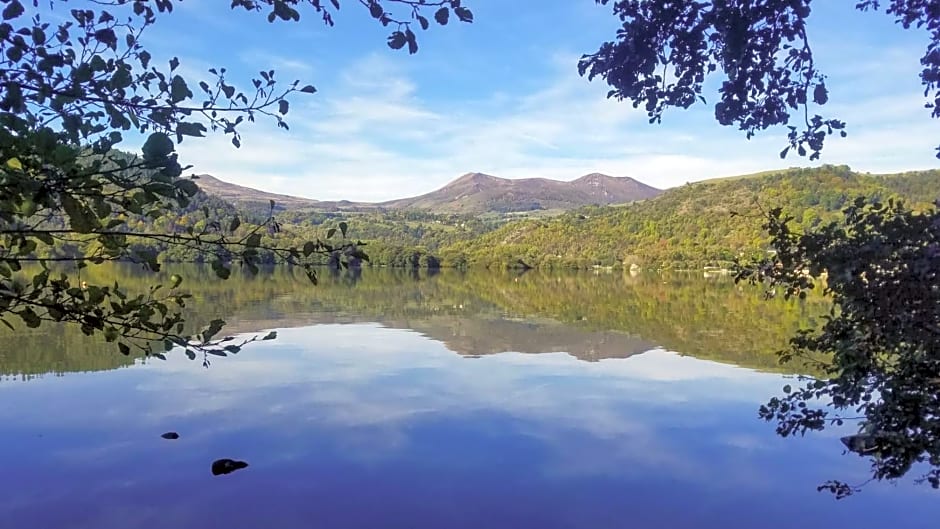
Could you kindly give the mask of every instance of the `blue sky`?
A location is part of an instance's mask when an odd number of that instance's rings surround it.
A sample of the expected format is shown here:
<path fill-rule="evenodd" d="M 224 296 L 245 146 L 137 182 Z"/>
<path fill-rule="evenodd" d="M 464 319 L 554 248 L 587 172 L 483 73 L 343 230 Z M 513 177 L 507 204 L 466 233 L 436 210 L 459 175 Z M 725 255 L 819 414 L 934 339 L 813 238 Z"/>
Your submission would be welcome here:
<path fill-rule="evenodd" d="M 569 180 L 591 172 L 633 177 L 660 188 L 703 179 L 810 163 L 804 158 L 778 159 L 785 142 L 785 130 L 770 130 L 749 141 L 741 133 L 715 123 L 711 104 L 667 113 L 663 125 L 649 125 L 644 114 L 628 104 L 605 99 L 606 85 L 578 77 L 576 59 L 614 35 L 617 24 L 607 8 L 589 0 L 522 1 L 468 0 L 476 21 L 419 31 L 420 53 L 412 56 L 384 45 L 388 30 L 371 20 L 359 3 L 346 0 L 333 28 L 326 28 L 310 10 L 298 23 L 267 23 L 263 15 L 229 11 L 227 1 L 187 0 L 143 37 L 156 56 L 179 56 L 186 74 L 198 79 L 209 66 L 225 66 L 244 82 L 252 72 L 273 67 L 282 79 L 315 84 L 318 94 L 293 98 L 287 133 L 264 121 L 245 129 L 242 149 L 235 150 L 222 135 L 187 141 L 180 147 L 184 162 L 195 164 L 194 171 L 265 190 L 323 199 L 382 200 L 428 192 L 471 170 L 509 178 L 542 177 Z M 860 171 L 887 172 L 938 167 L 933 151 L 940 140 L 940 121 L 930 119 L 917 73 L 927 38 L 922 30 L 903 30 L 882 13 L 856 13 L 852 1 L 816 1 L 809 34 L 819 65 L 830 77 L 828 114 L 848 121 L 849 138 L 831 139 L 819 163 L 847 164 Z"/>

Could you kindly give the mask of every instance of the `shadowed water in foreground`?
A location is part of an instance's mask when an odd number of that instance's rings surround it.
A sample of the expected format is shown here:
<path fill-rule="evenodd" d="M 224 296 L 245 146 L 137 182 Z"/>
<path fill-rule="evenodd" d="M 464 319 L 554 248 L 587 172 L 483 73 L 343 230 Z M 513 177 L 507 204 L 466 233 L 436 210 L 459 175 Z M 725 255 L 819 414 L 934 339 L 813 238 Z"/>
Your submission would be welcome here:
<path fill-rule="evenodd" d="M 64 331 L 3 337 L 0 392 L 0 466 L 0 527 L 159 528 L 169 527 L 606 528 L 653 527 L 933 527 L 940 512 L 936 492 L 908 484 L 870 486 L 859 496 L 837 502 L 814 487 L 828 478 L 864 482 L 868 466 L 858 457 L 842 455 L 837 431 L 800 440 L 781 440 L 756 417 L 756 408 L 785 383 L 772 354 L 793 330 L 810 322 L 822 305 L 769 304 L 727 282 L 709 283 L 697 278 L 526 275 L 522 277 L 444 274 L 430 278 L 365 271 L 361 277 L 339 276 L 312 290 L 279 275 L 226 283 L 200 282 L 195 313 L 204 320 L 222 314 L 237 332 L 279 328 L 279 339 L 249 347 L 235 357 L 215 359 L 208 370 L 176 353 L 167 362 L 126 359 L 102 345 Z M 222 457 L 251 465 L 228 475 L 213 476 L 210 465 Z M 179 439 L 160 438 L 172 430 Z"/>

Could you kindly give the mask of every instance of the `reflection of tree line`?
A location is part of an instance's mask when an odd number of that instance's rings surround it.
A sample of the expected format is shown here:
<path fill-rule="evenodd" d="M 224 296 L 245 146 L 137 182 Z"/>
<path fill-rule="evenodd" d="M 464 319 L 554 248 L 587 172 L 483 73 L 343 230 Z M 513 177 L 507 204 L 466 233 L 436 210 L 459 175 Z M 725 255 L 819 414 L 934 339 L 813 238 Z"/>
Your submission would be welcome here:
<path fill-rule="evenodd" d="M 656 346 L 696 356 L 765 370 L 780 370 L 774 354 L 798 328 L 809 326 L 825 308 L 821 299 L 797 303 L 766 301 L 751 288 L 738 288 L 728 279 L 706 281 L 698 277 L 643 275 L 546 274 L 535 272 L 523 274 L 445 271 L 434 275 L 412 271 L 370 269 L 363 272 L 326 273 L 317 287 L 308 284 L 301 271 L 281 269 L 256 276 L 219 281 L 209 269 L 190 267 L 167 268 L 166 274 L 181 273 L 194 298 L 187 309 L 193 331 L 217 316 L 226 320 L 228 333 L 252 332 L 275 327 L 294 327 L 319 323 L 380 322 L 391 327 L 412 329 L 446 344 L 452 351 L 469 356 L 507 351 L 534 352 L 566 351 L 584 360 L 630 356 Z M 130 365 L 135 359 L 122 356 L 111 345 L 85 337 L 77 328 L 48 326 L 38 331 L 0 331 L 0 374 L 23 375 L 105 370 Z M 83 272 L 91 278 L 114 280 L 131 289 L 147 289 L 154 276 L 138 274 L 131 268 L 98 268 Z"/>

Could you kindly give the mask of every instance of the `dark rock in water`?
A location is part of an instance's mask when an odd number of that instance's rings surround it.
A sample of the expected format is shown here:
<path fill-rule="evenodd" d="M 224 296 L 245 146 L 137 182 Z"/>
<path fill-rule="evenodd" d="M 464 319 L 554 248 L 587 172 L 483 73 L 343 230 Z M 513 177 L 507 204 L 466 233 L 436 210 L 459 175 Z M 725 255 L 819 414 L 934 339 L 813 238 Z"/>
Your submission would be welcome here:
<path fill-rule="evenodd" d="M 238 470 L 248 467 L 248 463 L 242 461 L 238 461 L 230 459 L 220 459 L 213 462 L 211 469 L 213 475 L 217 476 L 231 473 Z"/>
<path fill-rule="evenodd" d="M 163 434 L 160 436 L 164 439 L 173 440 L 179 439 L 180 435 L 176 432 L 167 432 Z"/>

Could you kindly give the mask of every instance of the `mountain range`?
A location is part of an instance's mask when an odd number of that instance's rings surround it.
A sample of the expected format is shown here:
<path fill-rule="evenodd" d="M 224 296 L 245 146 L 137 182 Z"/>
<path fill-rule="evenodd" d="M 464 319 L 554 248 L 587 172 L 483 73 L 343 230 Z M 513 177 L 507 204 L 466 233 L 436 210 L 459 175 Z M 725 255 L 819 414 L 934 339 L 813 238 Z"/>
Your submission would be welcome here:
<path fill-rule="evenodd" d="M 649 199 L 660 195 L 663 191 L 628 177 L 615 177 L 597 173 L 592 173 L 571 181 L 561 181 L 542 178 L 508 179 L 480 173 L 467 173 L 435 191 L 417 196 L 376 203 L 344 201 L 324 201 L 266 192 L 226 182 L 208 174 L 198 175 L 197 183 L 203 191 L 235 204 L 248 207 L 266 207 L 272 199 L 280 209 L 307 209 L 325 211 L 363 211 L 422 210 L 434 213 L 458 213 L 462 214 L 505 213 L 544 210 L 567 210 L 589 205 L 605 205 L 626 203 Z"/>

